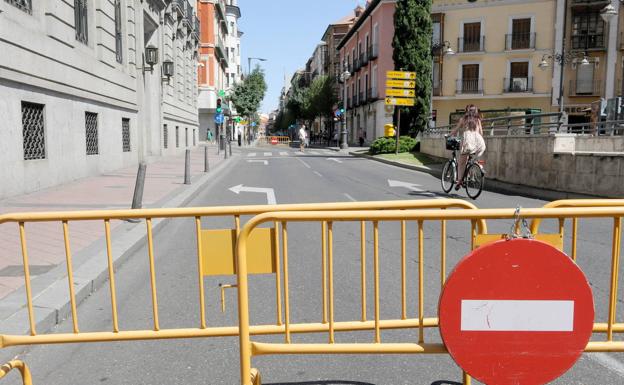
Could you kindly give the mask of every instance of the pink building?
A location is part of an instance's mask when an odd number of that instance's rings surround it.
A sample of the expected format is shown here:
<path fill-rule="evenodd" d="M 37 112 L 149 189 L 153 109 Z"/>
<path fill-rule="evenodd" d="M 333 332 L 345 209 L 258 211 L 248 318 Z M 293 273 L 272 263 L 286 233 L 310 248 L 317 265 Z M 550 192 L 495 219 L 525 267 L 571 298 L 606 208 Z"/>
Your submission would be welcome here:
<path fill-rule="evenodd" d="M 341 98 L 346 109 L 346 118 L 349 142 L 354 143 L 358 142 L 358 131 L 362 128 L 367 144 L 384 134 L 384 124 L 392 123 L 393 108 L 385 108 L 385 72 L 394 69 L 392 42 L 394 34 L 394 13 L 396 1 L 392 0 L 373 0 L 367 2 L 366 8 L 359 7 L 355 9 L 357 20 L 337 48 L 340 53 L 341 62 L 347 67 L 350 77 L 346 82 L 346 103 L 344 84 L 341 88 Z"/>

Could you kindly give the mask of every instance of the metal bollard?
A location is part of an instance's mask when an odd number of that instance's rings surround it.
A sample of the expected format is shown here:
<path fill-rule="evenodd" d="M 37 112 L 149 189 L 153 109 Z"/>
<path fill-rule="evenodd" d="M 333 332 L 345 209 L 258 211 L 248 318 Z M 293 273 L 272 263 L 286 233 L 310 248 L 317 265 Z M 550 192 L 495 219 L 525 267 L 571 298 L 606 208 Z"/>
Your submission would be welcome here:
<path fill-rule="evenodd" d="M 224 139 L 224 159 L 228 159 L 227 143 L 225 141 L 225 137 Z"/>
<path fill-rule="evenodd" d="M 204 149 L 204 171 L 205 173 L 209 172 L 209 161 L 208 146 L 205 146 Z"/>
<path fill-rule="evenodd" d="M 189 185 L 191 184 L 190 165 L 190 149 L 187 149 L 185 155 L 185 169 L 184 184 Z"/>
<path fill-rule="evenodd" d="M 132 209 L 138 209 L 142 208 L 142 200 L 144 188 L 146 173 L 146 163 L 140 162 L 137 174 L 132 204 Z"/>
<path fill-rule="evenodd" d="M 232 155 L 232 148 L 231 141 L 229 141 L 229 146 L 230 158 Z"/>

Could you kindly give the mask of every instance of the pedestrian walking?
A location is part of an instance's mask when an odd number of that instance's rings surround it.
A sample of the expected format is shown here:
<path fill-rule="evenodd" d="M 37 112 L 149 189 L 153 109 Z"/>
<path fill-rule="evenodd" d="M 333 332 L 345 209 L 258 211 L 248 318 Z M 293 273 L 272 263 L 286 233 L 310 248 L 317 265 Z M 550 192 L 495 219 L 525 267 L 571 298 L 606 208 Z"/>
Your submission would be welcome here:
<path fill-rule="evenodd" d="M 364 136 L 364 130 L 361 128 L 359 128 L 358 133 L 359 146 L 362 147 L 364 146 L 365 139 Z"/>
<path fill-rule="evenodd" d="M 214 144 L 213 139 L 213 134 L 211 130 L 209 129 L 208 128 L 207 136 L 207 140 L 210 144 Z"/>
<path fill-rule="evenodd" d="M 459 121 L 455 129 L 451 132 L 451 136 L 459 136 L 461 140 L 460 155 L 458 165 L 458 180 L 454 190 L 459 190 L 462 186 L 462 181 L 469 155 L 478 157 L 482 156 L 486 149 L 485 142 L 483 138 L 483 132 L 481 118 L 478 108 L 475 105 L 471 104 L 466 107 L 464 116 Z"/>
<path fill-rule="evenodd" d="M 307 138 L 307 133 L 305 127 L 305 125 L 302 125 L 299 131 L 298 135 L 300 143 L 300 152 L 303 152 L 306 144 Z"/>

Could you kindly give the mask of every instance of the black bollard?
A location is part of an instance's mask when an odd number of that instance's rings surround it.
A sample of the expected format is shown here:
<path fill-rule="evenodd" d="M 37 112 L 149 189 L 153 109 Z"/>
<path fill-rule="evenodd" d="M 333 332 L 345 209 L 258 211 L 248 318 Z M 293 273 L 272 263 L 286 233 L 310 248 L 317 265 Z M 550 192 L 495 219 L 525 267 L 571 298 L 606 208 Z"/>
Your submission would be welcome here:
<path fill-rule="evenodd" d="M 208 146 L 205 146 L 204 149 L 204 171 L 205 173 L 209 172 L 209 161 Z"/>
<path fill-rule="evenodd" d="M 187 149 L 185 155 L 185 169 L 184 180 L 184 184 L 189 185 L 191 184 L 190 165 L 190 149 Z"/>

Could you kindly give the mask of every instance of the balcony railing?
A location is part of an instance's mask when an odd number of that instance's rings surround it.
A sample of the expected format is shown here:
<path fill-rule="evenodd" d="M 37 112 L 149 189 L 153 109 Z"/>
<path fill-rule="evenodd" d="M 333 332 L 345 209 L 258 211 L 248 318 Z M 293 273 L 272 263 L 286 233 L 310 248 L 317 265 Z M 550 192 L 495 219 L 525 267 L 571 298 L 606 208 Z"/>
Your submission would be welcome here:
<path fill-rule="evenodd" d="M 367 97 L 366 92 L 360 92 L 359 95 L 359 100 L 361 105 L 362 105 L 366 104 L 367 100 L 366 95 Z"/>
<path fill-rule="evenodd" d="M 508 93 L 518 93 L 533 92 L 533 81 L 532 77 L 514 77 L 510 78 L 504 78 L 504 88 L 503 92 Z"/>
<path fill-rule="evenodd" d="M 506 37 L 505 49 L 509 50 L 535 49 L 536 35 L 535 33 L 515 33 L 505 35 Z"/>
<path fill-rule="evenodd" d="M 198 39 L 200 35 L 200 22 L 197 16 L 194 16 L 193 21 L 193 33 Z"/>
<path fill-rule="evenodd" d="M 353 63 L 353 70 L 352 72 L 354 73 L 359 71 L 361 67 L 361 64 L 359 58 L 354 58 Z"/>
<path fill-rule="evenodd" d="M 175 0 L 172 5 L 174 12 L 179 16 L 176 18 L 180 19 L 186 16 L 186 11 L 185 0 Z"/>
<path fill-rule="evenodd" d="M 377 88 L 370 88 L 368 91 L 368 100 L 372 102 L 373 102 L 379 99 L 378 91 Z"/>
<path fill-rule="evenodd" d="M 32 14 L 32 0 L 5 0 L 5 1 L 23 11 L 29 14 Z"/>
<path fill-rule="evenodd" d="M 350 98 L 348 98 L 347 101 L 347 108 L 349 109 L 353 107 L 352 103 L 352 99 Z"/>
<path fill-rule="evenodd" d="M 457 81 L 456 94 L 483 94 L 483 79 L 458 79 Z"/>
<path fill-rule="evenodd" d="M 569 95 L 572 96 L 601 96 L 602 92 L 602 80 L 571 80 L 569 90 L 570 90 Z"/>
<path fill-rule="evenodd" d="M 606 47 L 605 34 L 586 34 L 582 35 L 572 35 L 571 40 L 572 49 L 577 50 L 605 49 Z"/>
<path fill-rule="evenodd" d="M 216 40 L 216 44 L 217 52 L 221 57 L 223 59 L 227 60 L 227 56 L 223 39 L 222 40 L 221 36 L 218 36 Z"/>
<path fill-rule="evenodd" d="M 378 44 L 373 44 L 368 48 L 369 58 L 370 60 L 374 60 L 378 58 L 379 52 L 378 53 L 379 49 Z"/>
<path fill-rule="evenodd" d="M 479 36 L 481 37 L 467 38 L 458 38 L 458 52 L 481 52 L 485 51 L 485 36 Z"/>
<path fill-rule="evenodd" d="M 360 62 L 362 66 L 366 66 L 367 65 L 369 60 L 368 53 L 361 53 L 360 56 Z"/>
<path fill-rule="evenodd" d="M 187 28 L 187 29 L 190 33 L 192 31 L 193 21 L 192 21 L 194 16 L 193 11 L 193 9 L 191 5 L 187 0 L 185 4 L 186 10 L 185 14 L 185 18 L 183 20 L 183 24 L 185 24 Z"/>
<path fill-rule="evenodd" d="M 440 81 L 436 84 L 435 82 L 432 86 L 432 92 L 433 96 L 442 96 L 442 82 Z"/>

